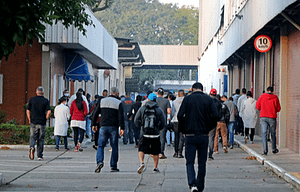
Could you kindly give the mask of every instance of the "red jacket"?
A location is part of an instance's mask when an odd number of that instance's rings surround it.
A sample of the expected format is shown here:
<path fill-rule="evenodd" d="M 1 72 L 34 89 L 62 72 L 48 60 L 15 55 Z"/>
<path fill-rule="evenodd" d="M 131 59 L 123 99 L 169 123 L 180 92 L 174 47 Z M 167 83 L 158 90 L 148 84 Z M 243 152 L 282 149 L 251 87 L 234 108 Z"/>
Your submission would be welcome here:
<path fill-rule="evenodd" d="M 83 111 L 79 111 L 76 105 L 76 100 L 74 100 L 71 105 L 70 109 L 70 113 L 72 117 L 71 121 L 72 120 L 85 121 L 85 117 L 87 116 L 88 112 L 86 103 L 83 101 L 82 101 L 84 109 Z"/>
<path fill-rule="evenodd" d="M 256 106 L 257 110 L 260 110 L 260 117 L 275 118 L 277 118 L 277 111 L 278 113 L 281 109 L 281 108 L 278 97 L 276 95 L 268 93 L 263 93 L 258 99 L 256 103 Z"/>

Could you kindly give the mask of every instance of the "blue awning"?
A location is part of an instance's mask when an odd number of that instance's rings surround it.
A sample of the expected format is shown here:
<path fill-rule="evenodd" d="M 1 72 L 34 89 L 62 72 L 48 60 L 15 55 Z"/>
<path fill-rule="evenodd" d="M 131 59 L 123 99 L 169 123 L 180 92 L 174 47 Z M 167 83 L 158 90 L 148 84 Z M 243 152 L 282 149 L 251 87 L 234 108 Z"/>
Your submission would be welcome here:
<path fill-rule="evenodd" d="M 80 54 L 76 53 L 73 51 L 65 51 L 65 74 L 66 80 L 69 80 L 70 79 L 74 81 L 76 80 L 80 81 L 84 80 L 85 81 L 90 81 L 88 80 L 94 81 L 94 76 L 92 66 L 89 62 L 84 59 Z"/>

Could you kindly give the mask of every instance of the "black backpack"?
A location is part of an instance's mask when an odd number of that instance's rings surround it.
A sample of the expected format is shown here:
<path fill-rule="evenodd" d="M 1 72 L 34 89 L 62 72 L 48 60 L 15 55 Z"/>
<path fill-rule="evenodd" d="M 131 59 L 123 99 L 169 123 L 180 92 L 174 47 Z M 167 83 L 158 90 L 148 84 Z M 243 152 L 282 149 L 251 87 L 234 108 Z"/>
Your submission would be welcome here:
<path fill-rule="evenodd" d="M 157 124 L 156 112 L 155 108 L 151 108 L 147 106 L 146 107 L 143 114 L 142 123 L 142 128 L 145 135 L 155 135 L 159 134 L 159 130 Z"/>

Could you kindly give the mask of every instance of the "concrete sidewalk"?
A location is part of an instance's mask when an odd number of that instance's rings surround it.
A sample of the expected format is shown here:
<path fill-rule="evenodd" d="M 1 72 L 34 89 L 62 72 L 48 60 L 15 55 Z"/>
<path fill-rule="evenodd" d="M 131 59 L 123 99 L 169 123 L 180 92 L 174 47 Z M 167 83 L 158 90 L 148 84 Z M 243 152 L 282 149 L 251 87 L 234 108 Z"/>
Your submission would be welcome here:
<path fill-rule="evenodd" d="M 287 182 L 292 184 L 298 189 L 300 189 L 300 158 L 298 154 L 285 148 L 278 148 L 280 153 L 274 154 L 272 152 L 271 142 L 268 142 L 268 146 L 269 152 L 267 156 L 262 155 L 263 151 L 262 138 L 256 135 L 254 137 L 254 144 L 251 144 L 250 139 L 246 144 L 244 137 L 235 135 L 235 140 L 240 148 L 247 152 L 251 156 L 255 156 L 258 161 L 264 165 L 268 167 L 281 178 L 282 178 Z"/>

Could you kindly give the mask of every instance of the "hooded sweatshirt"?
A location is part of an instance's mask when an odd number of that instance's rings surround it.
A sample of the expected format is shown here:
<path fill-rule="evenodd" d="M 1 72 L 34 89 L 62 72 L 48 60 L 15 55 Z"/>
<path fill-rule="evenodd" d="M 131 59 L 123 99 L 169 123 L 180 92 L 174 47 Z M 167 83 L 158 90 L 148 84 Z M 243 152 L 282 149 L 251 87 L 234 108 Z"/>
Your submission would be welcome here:
<path fill-rule="evenodd" d="M 264 117 L 271 118 L 277 118 L 277 111 L 278 113 L 281 109 L 281 108 L 278 97 L 275 95 L 271 93 L 263 93 L 258 99 L 256 103 L 256 106 L 257 110 L 260 110 L 260 118 Z"/>

